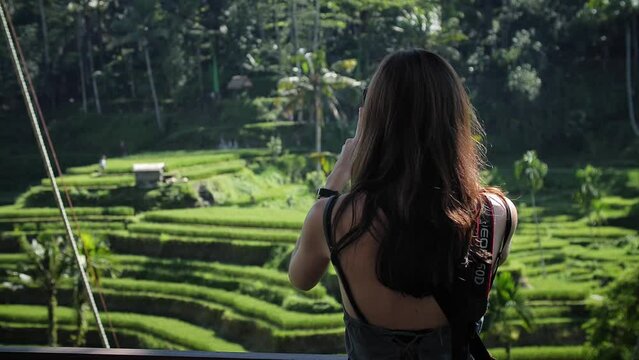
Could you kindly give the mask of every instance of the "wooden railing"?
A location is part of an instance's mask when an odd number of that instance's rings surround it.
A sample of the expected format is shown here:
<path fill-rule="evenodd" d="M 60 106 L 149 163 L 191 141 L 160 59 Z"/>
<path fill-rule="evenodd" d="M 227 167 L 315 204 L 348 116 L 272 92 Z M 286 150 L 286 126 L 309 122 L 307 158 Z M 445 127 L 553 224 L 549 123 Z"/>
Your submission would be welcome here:
<path fill-rule="evenodd" d="M 346 356 L 340 355 L 298 354 L 276 353 L 224 353 L 196 351 L 152 350 L 140 349 L 113 349 L 91 348 L 51 347 L 24 347 L 0 347 L 0 359 L 41 360 L 59 359 L 80 360 L 118 360 L 122 359 L 149 360 L 183 359 L 187 360 L 235 360 L 240 359 L 263 360 L 292 360 L 296 359 L 305 360 L 346 360 Z"/>

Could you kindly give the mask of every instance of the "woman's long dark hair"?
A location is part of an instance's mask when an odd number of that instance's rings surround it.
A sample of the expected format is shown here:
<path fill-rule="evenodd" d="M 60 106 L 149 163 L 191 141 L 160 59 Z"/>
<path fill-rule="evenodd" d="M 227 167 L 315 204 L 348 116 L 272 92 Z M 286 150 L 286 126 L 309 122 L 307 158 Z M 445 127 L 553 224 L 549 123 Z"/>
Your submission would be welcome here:
<path fill-rule="evenodd" d="M 364 198 L 362 214 L 337 244 L 341 249 L 361 238 L 368 231 L 379 244 L 376 265 L 377 277 L 382 284 L 401 293 L 418 297 L 430 295 L 434 286 L 451 285 L 455 266 L 468 255 L 474 227 L 481 207 L 482 188 L 478 172 L 483 164 L 484 151 L 478 139 L 483 136 L 483 130 L 476 117 L 468 96 L 456 72 L 443 58 L 429 51 L 418 49 L 393 53 L 386 57 L 372 77 L 363 106 L 360 124 L 360 137 L 353 159 L 351 191 L 347 194 L 338 209 L 335 218 L 340 219 L 350 204 L 355 217 L 354 201 Z"/>

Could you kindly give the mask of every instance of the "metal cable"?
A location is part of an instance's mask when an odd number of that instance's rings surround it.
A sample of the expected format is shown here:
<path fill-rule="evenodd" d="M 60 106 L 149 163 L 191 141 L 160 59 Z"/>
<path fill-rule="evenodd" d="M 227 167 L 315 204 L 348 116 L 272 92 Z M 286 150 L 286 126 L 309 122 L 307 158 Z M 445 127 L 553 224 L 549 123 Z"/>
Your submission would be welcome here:
<path fill-rule="evenodd" d="M 23 66 L 24 73 L 34 104 L 34 106 L 37 111 L 38 117 L 48 145 L 56 171 L 64 192 L 77 234 L 81 234 L 81 226 L 78 218 L 69 192 L 68 187 L 64 181 L 63 175 L 54 145 L 51 139 L 43 113 L 27 66 Z M 109 314 L 107 305 L 100 287 L 100 279 L 97 273 L 95 273 L 95 280 L 98 287 L 96 290 L 108 322 L 110 331 L 113 337 L 116 347 L 120 347 L 118 339 Z M 17 53 L 22 64 L 27 64 L 20 44 L 18 36 L 10 17 L 7 17 L 7 21 L 10 31 L 15 42 Z M 83 248 L 85 257 L 89 258 L 85 247 Z"/>
<path fill-rule="evenodd" d="M 81 277 L 96 323 L 102 343 L 105 348 L 110 348 L 109 342 L 100 318 L 99 314 L 84 267 L 82 265 L 76 241 L 68 218 L 66 212 L 55 177 L 37 118 L 30 92 L 29 92 L 23 71 L 23 68 L 18 58 L 14 41 L 9 27 L 7 18 L 9 16 L 4 0 L 0 0 L 0 16 L 14 67 L 18 77 L 19 83 L 25 102 L 38 147 L 44 164 L 45 170 L 51 182 L 54 197 L 61 214 L 67 236 L 73 250 L 74 256 L 80 272 Z"/>

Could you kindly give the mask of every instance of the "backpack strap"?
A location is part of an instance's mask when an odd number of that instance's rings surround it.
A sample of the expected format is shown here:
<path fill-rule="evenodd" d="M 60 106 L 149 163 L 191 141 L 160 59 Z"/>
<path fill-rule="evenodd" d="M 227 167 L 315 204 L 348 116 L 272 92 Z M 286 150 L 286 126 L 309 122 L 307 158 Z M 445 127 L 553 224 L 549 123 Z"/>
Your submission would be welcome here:
<path fill-rule="evenodd" d="M 472 264 L 471 273 L 464 271 L 456 273 L 452 288 L 448 288 L 440 286 L 435 289 L 433 296 L 448 319 L 451 330 L 451 340 L 452 360 L 467 360 L 470 353 L 475 360 L 490 360 L 494 359 L 489 353 L 478 334 L 474 321 L 470 320 L 464 310 L 467 305 L 463 302 L 469 297 L 468 291 L 472 291 L 478 298 L 483 296 L 488 297 L 492 283 L 491 273 L 493 266 L 491 261 L 486 262 L 479 259 L 475 259 L 476 264 Z M 477 221 L 476 235 L 479 248 L 492 255 L 494 240 L 494 210 L 489 197 L 484 197 L 481 213 Z"/>

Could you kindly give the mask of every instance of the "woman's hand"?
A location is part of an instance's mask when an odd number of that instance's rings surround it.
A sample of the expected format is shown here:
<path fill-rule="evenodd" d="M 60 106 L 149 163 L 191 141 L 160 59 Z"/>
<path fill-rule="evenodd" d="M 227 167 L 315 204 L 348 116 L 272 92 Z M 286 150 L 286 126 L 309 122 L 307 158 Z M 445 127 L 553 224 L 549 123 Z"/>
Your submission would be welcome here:
<path fill-rule="evenodd" d="M 342 191 L 350 179 L 351 175 L 353 156 L 353 154 L 359 140 L 359 131 L 361 115 L 361 108 L 360 108 L 355 136 L 356 137 L 346 139 L 339 156 L 332 171 L 327 178 L 326 188 L 337 191 Z"/>

